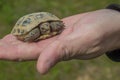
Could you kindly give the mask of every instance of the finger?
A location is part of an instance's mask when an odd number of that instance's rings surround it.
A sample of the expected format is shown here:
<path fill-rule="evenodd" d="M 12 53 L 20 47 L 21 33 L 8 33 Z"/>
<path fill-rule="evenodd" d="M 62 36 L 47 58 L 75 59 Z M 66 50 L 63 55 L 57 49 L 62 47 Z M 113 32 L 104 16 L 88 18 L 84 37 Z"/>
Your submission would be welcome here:
<path fill-rule="evenodd" d="M 0 40 L 0 44 L 4 44 L 4 46 L 6 45 L 10 45 L 13 44 L 11 45 L 15 44 L 19 44 L 23 42 L 19 40 L 17 38 L 11 34 L 9 34 L 7 35 Z"/>
<path fill-rule="evenodd" d="M 16 37 L 11 34 L 9 34 L 7 35 L 0 40 L 3 41 L 8 42 L 15 41 L 18 39 Z"/>
<path fill-rule="evenodd" d="M 33 42 L 30 43 L 24 42 L 17 40 L 12 39 L 14 36 L 9 35 L 5 37 L 1 40 L 3 41 L 0 41 L 0 59 L 9 60 L 20 61 L 29 60 L 33 60 L 37 59 L 43 49 L 56 39 L 58 37 L 55 37 L 44 40 L 37 42 L 33 43 L 35 42 L 31 43 Z M 8 39 L 11 38 L 10 40 Z"/>
<path fill-rule="evenodd" d="M 60 43 L 62 42 L 56 41 L 53 43 L 43 51 L 42 52 L 40 56 L 39 57 L 37 64 L 37 68 L 40 73 L 43 74 L 47 73 L 49 69 L 55 65 L 55 64 L 61 60 L 63 55 L 62 56 L 63 51 L 62 53 L 63 50 L 60 49 L 63 49 L 63 45 Z"/>
<path fill-rule="evenodd" d="M 6 35 L 3 39 L 0 40 L 0 45 L 1 43 L 0 48 L 0 58 L 1 60 L 5 60 L 20 61 L 30 60 L 37 59 L 35 57 L 37 54 L 37 50 L 34 49 L 37 49 L 35 44 L 32 43 L 32 44 L 25 43 L 19 40 L 16 40 L 18 39 L 14 36 L 10 34 Z M 33 54 L 34 51 L 35 54 Z"/>
<path fill-rule="evenodd" d="M 0 46 L 0 59 L 9 60 L 17 61 L 28 60 L 35 59 L 35 58 L 37 54 L 37 50 L 35 49 L 38 48 L 34 45 L 18 44 L 20 45 L 14 45 Z"/>

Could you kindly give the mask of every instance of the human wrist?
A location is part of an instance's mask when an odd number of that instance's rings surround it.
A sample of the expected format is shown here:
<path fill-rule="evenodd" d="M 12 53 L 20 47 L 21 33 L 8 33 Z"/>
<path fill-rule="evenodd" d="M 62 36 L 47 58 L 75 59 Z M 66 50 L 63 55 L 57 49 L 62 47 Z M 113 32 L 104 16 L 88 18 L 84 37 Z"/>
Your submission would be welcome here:
<path fill-rule="evenodd" d="M 115 47 L 117 48 L 110 51 L 106 52 L 106 55 L 112 60 L 116 62 L 120 62 L 120 25 L 118 25 L 118 32 L 116 32 L 117 34 L 116 33 L 117 37 L 117 40 L 118 38 L 117 44 L 113 44 L 116 45 L 118 45 L 118 47 Z M 119 17 L 120 15 L 120 5 L 118 4 L 111 4 L 106 7 L 106 8 L 110 10 L 115 10 L 113 11 L 119 12 Z M 116 18 L 118 19 L 119 18 L 120 20 L 120 17 Z"/>
<path fill-rule="evenodd" d="M 106 20 L 102 22 L 105 22 L 99 30 L 101 30 L 101 32 L 103 35 L 104 36 L 103 39 L 104 41 L 106 38 L 106 41 L 109 45 L 110 43 L 111 48 L 107 50 L 109 51 L 113 50 L 118 49 L 120 48 L 120 21 L 119 23 L 120 19 L 120 12 L 110 9 L 104 9 L 103 12 L 104 14 L 105 12 L 107 17 L 106 18 L 105 16 Z"/>
<path fill-rule="evenodd" d="M 107 6 L 106 9 L 108 10 L 112 10 L 110 11 L 116 13 L 115 17 L 116 15 L 117 17 L 115 21 L 117 22 L 116 25 L 118 26 L 113 28 L 113 30 L 115 29 L 116 27 L 116 29 L 115 33 L 114 31 L 113 32 L 113 33 L 117 34 L 113 36 L 116 36 L 117 40 L 118 40 L 116 45 L 118 45 L 118 47 L 116 47 L 117 50 L 120 49 L 120 22 L 119 24 L 120 18 L 120 5 L 118 4 L 111 4 Z M 113 20 L 113 22 L 114 22 L 114 21 Z"/>

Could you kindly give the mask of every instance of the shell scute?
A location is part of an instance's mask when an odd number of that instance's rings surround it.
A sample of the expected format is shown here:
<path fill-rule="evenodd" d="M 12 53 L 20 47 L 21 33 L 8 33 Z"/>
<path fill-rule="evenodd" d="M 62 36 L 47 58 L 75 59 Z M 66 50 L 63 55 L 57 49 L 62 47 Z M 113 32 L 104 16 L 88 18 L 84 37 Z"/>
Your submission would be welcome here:
<path fill-rule="evenodd" d="M 43 22 L 50 21 L 61 20 L 54 15 L 50 13 L 46 12 L 37 12 L 39 13 L 34 13 L 26 15 L 19 19 L 15 25 L 11 33 L 15 34 L 16 35 L 20 35 L 28 33 L 30 31 L 41 23 Z M 24 32 L 14 31 L 14 29 L 17 29 L 24 30 Z"/>
<path fill-rule="evenodd" d="M 41 39 L 44 39 L 55 35 L 60 33 L 63 29 L 64 26 L 63 23 L 59 18 L 52 14 L 47 12 L 37 12 L 39 13 L 34 13 L 26 15 L 20 18 L 15 25 L 11 32 L 12 34 L 16 36 L 19 40 L 26 41 L 33 41 Z M 53 22 L 52 24 L 50 23 Z"/>

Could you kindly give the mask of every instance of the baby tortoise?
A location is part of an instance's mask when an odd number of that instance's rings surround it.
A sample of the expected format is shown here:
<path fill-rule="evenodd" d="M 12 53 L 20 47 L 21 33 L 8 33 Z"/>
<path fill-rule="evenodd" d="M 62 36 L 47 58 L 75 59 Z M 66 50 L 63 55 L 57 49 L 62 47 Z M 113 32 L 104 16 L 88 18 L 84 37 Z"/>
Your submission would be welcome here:
<path fill-rule="evenodd" d="M 20 18 L 15 25 L 11 32 L 11 34 L 15 35 L 19 40 L 27 42 L 32 42 L 37 41 L 39 40 L 48 38 L 56 35 L 61 33 L 63 31 L 64 27 L 65 27 L 63 23 L 59 18 L 52 14 L 47 12 L 37 12 L 39 13 L 34 13 L 26 15 Z"/>

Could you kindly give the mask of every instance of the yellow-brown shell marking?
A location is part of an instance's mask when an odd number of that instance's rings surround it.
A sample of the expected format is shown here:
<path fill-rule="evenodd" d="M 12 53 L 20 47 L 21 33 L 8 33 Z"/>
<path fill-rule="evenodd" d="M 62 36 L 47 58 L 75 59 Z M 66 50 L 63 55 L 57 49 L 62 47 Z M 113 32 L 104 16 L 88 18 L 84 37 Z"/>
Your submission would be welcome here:
<path fill-rule="evenodd" d="M 44 39 L 55 35 L 59 33 L 64 29 L 64 25 L 62 21 L 60 21 L 60 19 L 54 15 L 50 13 L 46 12 L 37 12 L 39 13 L 34 13 L 26 15 L 20 18 L 15 25 L 11 32 L 12 34 L 18 37 L 18 39 L 25 41 L 34 41 L 40 39 Z"/>
<path fill-rule="evenodd" d="M 43 22 L 50 21 L 59 21 L 60 19 L 54 15 L 50 13 L 46 12 L 40 12 L 38 13 L 34 13 L 26 15 L 19 19 L 15 25 L 11 33 L 12 33 L 16 35 L 20 35 L 25 34 L 31 30 L 39 24 Z"/>

